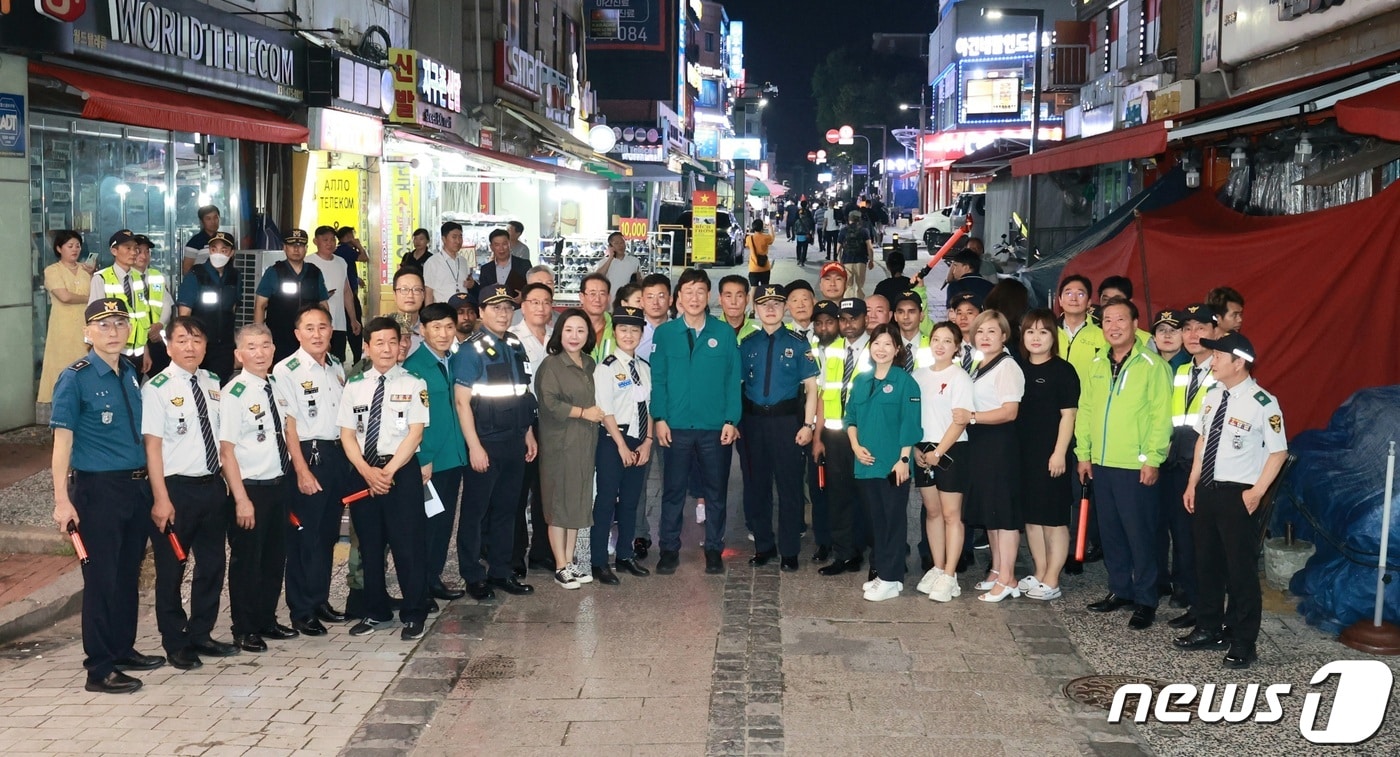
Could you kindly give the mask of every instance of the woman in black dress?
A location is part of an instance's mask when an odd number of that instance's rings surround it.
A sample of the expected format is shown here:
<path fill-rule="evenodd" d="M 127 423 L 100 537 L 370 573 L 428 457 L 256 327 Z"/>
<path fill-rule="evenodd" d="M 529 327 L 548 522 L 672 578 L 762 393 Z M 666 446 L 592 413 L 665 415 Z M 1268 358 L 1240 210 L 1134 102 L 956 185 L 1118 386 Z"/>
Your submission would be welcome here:
<path fill-rule="evenodd" d="M 1070 514 L 1072 505 L 1070 476 L 1066 475 L 1068 455 L 1073 442 L 1075 418 L 1079 395 L 1079 378 L 1072 365 L 1059 356 L 1059 329 L 1052 311 L 1037 308 L 1024 315 L 1020 331 L 1020 358 L 1025 380 L 1025 391 L 1016 423 L 1021 452 L 1020 463 L 1021 499 L 1026 525 L 1027 542 L 1035 564 L 1035 573 L 1020 580 L 1018 587 L 1029 599 L 1050 600 L 1062 596 L 1059 586 L 1060 574 L 1068 555 Z"/>

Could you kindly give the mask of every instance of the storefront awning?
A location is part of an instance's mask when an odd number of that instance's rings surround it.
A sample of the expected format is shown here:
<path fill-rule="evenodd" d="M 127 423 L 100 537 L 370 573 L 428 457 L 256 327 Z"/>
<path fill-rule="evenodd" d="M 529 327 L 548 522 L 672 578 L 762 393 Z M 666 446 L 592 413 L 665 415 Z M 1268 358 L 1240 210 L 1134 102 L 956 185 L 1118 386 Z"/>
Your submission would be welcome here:
<path fill-rule="evenodd" d="M 495 104 L 502 110 L 513 117 L 538 134 L 544 140 L 572 155 L 593 160 L 594 152 L 590 146 L 554 122 L 531 111 L 515 105 L 507 101 L 498 99 Z"/>
<path fill-rule="evenodd" d="M 392 129 L 387 133 L 392 137 L 460 152 L 485 164 L 517 171 L 521 170 L 551 175 L 557 179 L 603 187 L 608 184 L 605 179 L 586 172 L 471 145 L 452 133 L 441 133 L 431 137 L 401 129 Z"/>
<path fill-rule="evenodd" d="M 77 90 L 84 100 L 82 117 L 103 121 L 185 132 L 200 133 L 259 142 L 282 144 L 301 144 L 308 140 L 308 127 L 290 121 L 268 110 L 209 97 L 123 81 L 96 74 L 31 61 L 30 74 L 54 78 Z"/>
<path fill-rule="evenodd" d="M 1021 177 L 1153 156 L 1163 152 L 1167 144 L 1167 131 L 1171 121 L 1157 121 L 1119 131 L 1115 131 L 1046 149 L 1010 161 L 1014 176 Z"/>
<path fill-rule="evenodd" d="M 1400 142 L 1400 83 L 1393 83 L 1338 102 L 1334 108 L 1339 127 L 1352 134 L 1377 136 L 1392 142 Z"/>
<path fill-rule="evenodd" d="M 998 139 L 991 144 L 952 162 L 949 168 L 954 172 L 978 174 L 993 174 L 1006 168 L 1014 160 L 1028 153 L 1029 146 L 1027 140 L 1017 139 Z"/>
<path fill-rule="evenodd" d="M 1170 141 L 1174 141 L 1273 123 L 1282 120 L 1300 117 L 1321 118 L 1325 112 L 1349 100 L 1381 92 L 1400 81 L 1400 74 L 1378 76 L 1371 72 L 1363 72 L 1278 97 L 1265 103 L 1231 114 L 1170 130 L 1167 136 Z M 1385 103 L 1390 109 L 1380 111 L 1382 121 L 1389 119 L 1392 133 L 1400 130 L 1392 124 L 1396 118 L 1395 103 Z"/>

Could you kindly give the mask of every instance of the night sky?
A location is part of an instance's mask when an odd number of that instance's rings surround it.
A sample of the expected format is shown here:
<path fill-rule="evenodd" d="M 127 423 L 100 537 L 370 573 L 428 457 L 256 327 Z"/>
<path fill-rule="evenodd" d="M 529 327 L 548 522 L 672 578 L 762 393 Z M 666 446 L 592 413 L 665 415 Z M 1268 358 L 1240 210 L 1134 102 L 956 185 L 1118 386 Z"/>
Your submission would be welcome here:
<path fill-rule="evenodd" d="M 936 24 L 938 0 L 743 0 L 722 0 L 730 20 L 744 20 L 746 81 L 753 86 L 769 81 L 778 86 L 781 93 L 766 109 L 765 116 L 770 147 L 778 151 L 779 170 L 805 162 L 807 151 L 826 146 L 822 135 L 835 124 L 816 124 L 811 85 L 812 70 L 835 48 L 857 45 L 869 50 L 872 33 L 930 33 Z"/>

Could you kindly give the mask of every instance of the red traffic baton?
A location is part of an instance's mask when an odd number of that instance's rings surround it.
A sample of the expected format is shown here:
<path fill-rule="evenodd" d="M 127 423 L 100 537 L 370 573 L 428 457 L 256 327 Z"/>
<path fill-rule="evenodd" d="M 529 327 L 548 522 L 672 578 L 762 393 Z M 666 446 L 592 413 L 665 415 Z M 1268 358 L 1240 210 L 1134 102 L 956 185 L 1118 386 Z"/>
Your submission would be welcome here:
<path fill-rule="evenodd" d="M 293 512 L 289 512 L 289 521 L 291 525 L 299 531 L 303 530 L 303 524 L 297 515 Z"/>
<path fill-rule="evenodd" d="M 77 526 L 75 522 L 70 520 L 67 525 L 66 530 L 69 535 L 81 565 L 86 565 L 90 563 L 90 558 Z"/>
<path fill-rule="evenodd" d="M 817 463 L 817 476 L 819 489 L 824 490 L 826 489 L 826 459 L 824 454 Z"/>
<path fill-rule="evenodd" d="M 183 564 L 187 561 L 187 554 L 173 529 L 173 525 L 168 523 L 163 532 L 167 537 L 177 561 Z"/>
<path fill-rule="evenodd" d="M 1087 477 L 1081 480 L 1082 492 L 1080 504 L 1079 519 L 1075 557 L 1076 561 L 1083 562 L 1086 550 L 1087 533 L 1090 514 L 1091 478 Z"/>
<path fill-rule="evenodd" d="M 369 497 L 371 493 L 369 489 L 365 489 L 347 496 L 342 499 L 342 504 L 347 507 L 351 504 L 362 499 Z"/>

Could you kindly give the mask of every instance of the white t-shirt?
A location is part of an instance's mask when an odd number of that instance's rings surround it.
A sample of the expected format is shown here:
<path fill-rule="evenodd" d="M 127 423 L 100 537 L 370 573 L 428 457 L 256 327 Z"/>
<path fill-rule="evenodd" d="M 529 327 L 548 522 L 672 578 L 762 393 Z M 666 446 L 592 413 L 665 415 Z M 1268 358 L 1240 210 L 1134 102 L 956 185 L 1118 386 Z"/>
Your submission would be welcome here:
<path fill-rule="evenodd" d="M 611 286 L 611 292 L 614 296 L 620 288 L 630 282 L 639 270 L 639 261 L 633 256 L 625 253 L 622 258 L 613 257 L 606 273 Z M 599 268 L 609 259 L 605 259 L 600 264 Z"/>
<path fill-rule="evenodd" d="M 1009 402 L 1019 403 L 1024 395 L 1025 379 L 1023 371 L 1012 357 L 1006 355 L 990 371 L 973 382 L 973 391 L 974 411 L 983 412 L 994 410 Z"/>
<path fill-rule="evenodd" d="M 472 257 L 467 254 L 465 250 L 460 250 L 455 260 L 445 252 L 436 253 L 425 263 L 423 271 L 424 285 L 433 291 L 434 302 L 446 303 L 453 294 L 467 291 L 464 281 L 472 276 L 474 267 Z"/>
<path fill-rule="evenodd" d="M 344 302 L 344 292 L 348 284 L 348 271 L 346 263 L 342 258 L 333 254 L 328 260 L 318 254 L 307 255 L 306 262 L 315 265 L 322 273 L 328 294 L 328 305 L 332 318 L 332 327 L 334 331 L 344 331 L 348 328 Z"/>
<path fill-rule="evenodd" d="M 958 408 L 973 411 L 973 382 L 958 364 L 954 363 L 941 371 L 935 371 L 931 368 L 916 369 L 913 376 L 921 391 L 921 423 L 923 431 L 923 441 L 939 444 L 952 421 L 952 410 Z M 967 434 L 965 429 L 956 441 L 967 441 Z"/>

